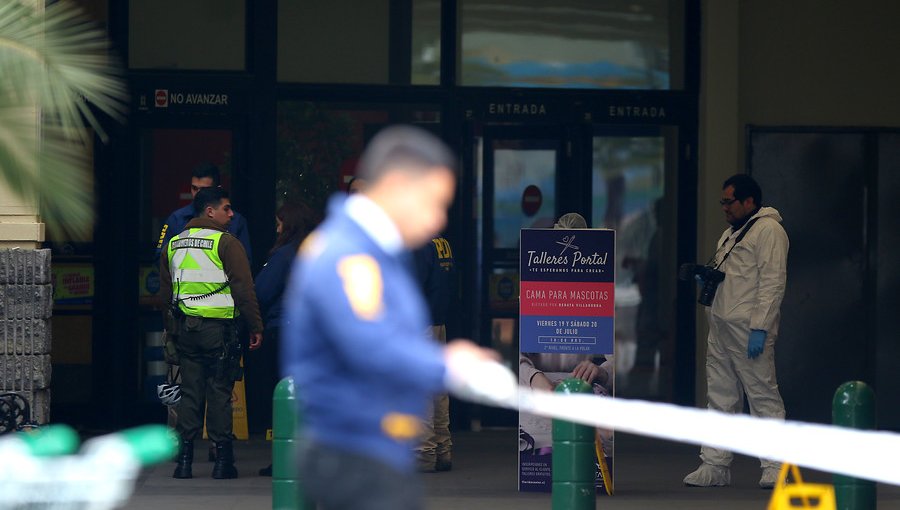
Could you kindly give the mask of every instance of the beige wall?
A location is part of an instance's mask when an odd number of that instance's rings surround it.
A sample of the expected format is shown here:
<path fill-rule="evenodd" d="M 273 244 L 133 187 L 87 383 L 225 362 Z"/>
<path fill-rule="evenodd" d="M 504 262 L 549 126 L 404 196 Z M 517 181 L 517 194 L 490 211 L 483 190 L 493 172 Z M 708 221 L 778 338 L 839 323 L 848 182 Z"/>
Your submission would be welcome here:
<path fill-rule="evenodd" d="M 740 3 L 740 115 L 744 123 L 769 125 L 866 126 L 900 126 L 900 38 L 900 3 L 893 0 L 865 0 L 852 2 L 837 0 L 745 0 Z"/>
<path fill-rule="evenodd" d="M 33 249 L 40 247 L 40 242 L 44 241 L 44 224 L 40 222 L 37 209 L 37 201 L 34 197 L 28 198 L 19 197 L 10 191 L 4 182 L 0 180 L 0 249 L 16 248 Z"/>
<path fill-rule="evenodd" d="M 900 3 L 893 0 L 867 0 L 852 2 L 831 0 L 702 0 L 699 176 L 698 183 L 698 254 L 701 259 L 709 255 L 716 240 L 726 226 L 717 202 L 722 180 L 744 169 L 746 125 L 779 126 L 860 126 L 900 127 Z M 698 315 L 697 404 L 705 405 L 705 374 L 706 320 Z"/>
<path fill-rule="evenodd" d="M 41 243 L 45 238 L 45 228 L 39 217 L 38 198 L 34 196 L 25 197 L 15 194 L 0 178 L 0 249 L 18 248 L 29 249 L 39 248 Z M 33 115 L 37 116 L 36 109 Z"/>
<path fill-rule="evenodd" d="M 737 105 L 739 96 L 738 65 L 739 42 L 738 31 L 738 0 L 704 0 L 702 4 L 701 73 L 698 194 L 698 259 L 708 258 L 714 243 L 724 226 L 716 201 L 722 181 L 738 169 L 739 144 L 741 140 Z M 697 326 L 697 350 L 696 403 L 702 407 L 706 402 L 705 366 L 707 323 L 698 305 Z"/>

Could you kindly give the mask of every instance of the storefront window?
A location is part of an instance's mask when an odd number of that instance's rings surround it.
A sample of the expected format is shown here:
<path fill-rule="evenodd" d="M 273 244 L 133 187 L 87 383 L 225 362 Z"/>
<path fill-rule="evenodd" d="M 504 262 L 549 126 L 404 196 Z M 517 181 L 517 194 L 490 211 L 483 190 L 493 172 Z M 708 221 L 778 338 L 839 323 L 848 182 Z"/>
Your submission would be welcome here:
<path fill-rule="evenodd" d="M 337 191 L 344 191 L 355 173 L 357 162 L 367 142 L 382 128 L 390 124 L 404 123 L 418 125 L 435 133 L 439 132 L 440 116 L 438 108 L 430 105 L 359 105 L 320 103 L 297 101 L 283 101 L 278 104 L 277 143 L 276 206 L 286 202 L 301 201 L 317 213 L 324 213 L 328 198 Z"/>
<path fill-rule="evenodd" d="M 681 33 L 683 2 L 670 0 L 641 0 L 599 3 L 583 0 L 563 0 L 551 3 L 534 0 L 461 0 L 459 83 L 468 86 L 544 87 L 607 89 L 676 89 L 681 87 Z"/>
<path fill-rule="evenodd" d="M 440 81 L 441 55 L 441 0 L 412 0 L 412 36 L 411 59 L 411 84 L 416 85 L 438 85 Z"/>
<path fill-rule="evenodd" d="M 108 23 L 108 0 L 76 0 L 75 3 L 84 10 L 85 13 L 93 20 L 104 26 Z"/>
<path fill-rule="evenodd" d="M 246 9 L 245 0 L 194 0 L 187 2 L 176 0 L 129 0 L 129 67 L 133 69 L 227 70 L 245 70 L 245 59 Z"/>
<path fill-rule="evenodd" d="M 441 6 L 439 0 L 371 0 L 364 2 L 348 0 L 279 0 L 278 5 L 278 39 L 277 76 L 279 82 L 310 83 L 436 85 L 440 82 L 440 42 Z"/>
<path fill-rule="evenodd" d="M 232 192 L 233 134 L 231 130 L 223 129 L 148 129 L 141 132 L 141 159 L 143 168 L 145 196 L 149 198 L 142 204 L 142 220 L 141 252 L 142 270 L 152 270 L 158 262 L 156 252 L 161 230 L 170 214 L 177 209 L 191 204 L 193 198 L 190 187 L 192 170 L 203 164 L 214 164 L 220 171 L 222 187 Z"/>

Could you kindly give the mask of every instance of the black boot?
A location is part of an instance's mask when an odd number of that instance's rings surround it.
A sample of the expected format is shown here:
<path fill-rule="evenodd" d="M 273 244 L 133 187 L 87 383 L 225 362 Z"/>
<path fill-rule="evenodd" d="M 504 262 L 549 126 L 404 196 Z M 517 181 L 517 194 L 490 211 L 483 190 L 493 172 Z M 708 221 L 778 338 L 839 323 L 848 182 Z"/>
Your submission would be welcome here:
<path fill-rule="evenodd" d="M 186 440 L 182 439 L 180 446 L 180 450 L 177 459 L 177 464 L 172 478 L 181 479 L 192 479 L 193 445 L 193 440 Z"/>
<path fill-rule="evenodd" d="M 233 446 L 231 441 L 216 442 L 216 459 L 211 476 L 215 479 L 230 479 L 237 478 L 238 474 L 234 464 Z"/>

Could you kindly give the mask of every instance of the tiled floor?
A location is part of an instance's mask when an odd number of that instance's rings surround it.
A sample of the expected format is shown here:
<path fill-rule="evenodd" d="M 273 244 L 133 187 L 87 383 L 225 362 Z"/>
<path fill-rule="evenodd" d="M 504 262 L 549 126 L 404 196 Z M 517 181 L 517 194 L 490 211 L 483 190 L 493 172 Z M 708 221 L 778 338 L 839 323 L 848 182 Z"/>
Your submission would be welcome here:
<path fill-rule="evenodd" d="M 733 487 L 702 489 L 684 487 L 681 482 L 683 476 L 696 467 L 699 461 L 696 447 L 620 434 L 616 437 L 616 496 L 598 498 L 597 509 L 698 509 L 765 510 L 771 492 L 757 488 L 759 469 L 756 459 L 737 456 L 732 471 Z M 459 433 L 454 436 L 454 468 L 452 472 L 423 475 L 429 510 L 461 509 L 470 510 L 550 510 L 549 494 L 518 493 L 516 489 L 516 430 L 510 429 Z M 127 508 L 142 510 L 175 510 L 204 508 L 246 510 L 271 508 L 271 479 L 257 476 L 257 470 L 269 463 L 269 444 L 261 440 L 237 443 L 236 452 L 241 479 L 220 481 L 209 478 L 212 464 L 203 461 L 194 464 L 195 479 L 177 480 L 171 478 L 172 464 L 164 464 L 147 471 L 138 482 Z M 880 486 L 878 509 L 900 508 L 900 487 Z M 831 476 L 822 473 L 804 472 L 804 476 L 811 481 L 827 482 Z M 198 445 L 197 452 L 199 456 L 205 446 Z"/>

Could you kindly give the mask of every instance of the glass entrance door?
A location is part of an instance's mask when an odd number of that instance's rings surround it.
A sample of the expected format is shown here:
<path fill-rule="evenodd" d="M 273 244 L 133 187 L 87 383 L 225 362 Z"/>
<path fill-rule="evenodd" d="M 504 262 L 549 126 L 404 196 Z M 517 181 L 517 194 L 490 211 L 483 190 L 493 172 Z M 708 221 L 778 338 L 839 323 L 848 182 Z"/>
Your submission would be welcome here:
<path fill-rule="evenodd" d="M 537 132 L 505 128 L 501 130 L 487 130 L 479 142 L 480 164 L 478 170 L 480 219 L 478 241 L 478 251 L 481 257 L 482 311 L 481 330 L 482 338 L 489 338 L 491 347 L 501 352 L 505 359 L 516 359 L 518 346 L 518 290 L 519 231 L 523 228 L 551 228 L 558 215 L 557 184 L 562 142 L 553 132 Z"/>
<path fill-rule="evenodd" d="M 675 186 L 677 178 L 677 160 L 671 156 L 677 140 L 677 130 L 673 128 L 615 128 L 595 127 L 591 143 L 591 227 L 616 229 L 615 344 L 616 391 L 618 396 L 672 401 L 675 330 L 676 263 L 676 236 L 677 219 Z"/>
<path fill-rule="evenodd" d="M 618 396 L 676 402 L 692 396 L 679 395 L 679 378 L 694 370 L 694 362 L 674 347 L 680 335 L 693 337 L 689 327 L 679 328 L 677 266 L 683 247 L 678 235 L 680 211 L 678 197 L 679 167 L 678 128 L 674 126 L 560 126 L 551 127 L 483 126 L 473 140 L 475 243 L 473 271 L 465 277 L 475 280 L 468 295 L 474 298 L 465 305 L 472 313 L 474 329 L 482 344 L 497 349 L 511 366 L 517 365 L 519 338 L 518 308 L 519 300 L 519 231 L 523 228 L 552 228 L 561 215 L 576 211 L 584 216 L 589 227 L 616 229 L 616 305 L 615 350 L 616 382 L 615 391 Z M 503 413 L 485 408 L 480 413 L 483 425 L 510 425 Z M 690 324 L 692 317 L 685 317 L 683 324 Z"/>
<path fill-rule="evenodd" d="M 506 360 L 518 359 L 519 235 L 520 228 L 552 228 L 559 215 L 572 212 L 582 213 L 591 228 L 609 228 L 617 230 L 616 289 L 616 341 L 617 393 L 621 396 L 673 401 L 676 329 L 677 207 L 678 158 L 678 128 L 661 126 L 647 127 L 608 126 L 550 127 L 486 126 L 474 141 L 476 188 L 477 301 L 471 304 L 482 343 L 500 351 Z"/>
<path fill-rule="evenodd" d="M 558 131 L 505 126 L 495 127 L 484 127 L 482 135 L 475 138 L 476 200 L 475 204 L 477 221 L 476 252 L 478 258 L 476 291 L 477 297 L 472 307 L 482 343 L 496 349 L 511 365 L 518 359 L 519 233 L 521 228 L 551 228 L 558 216 L 559 172 L 563 159 L 563 141 Z M 484 407 L 480 413 L 482 424 L 489 426 L 513 426 L 517 419 L 516 413 Z"/>

